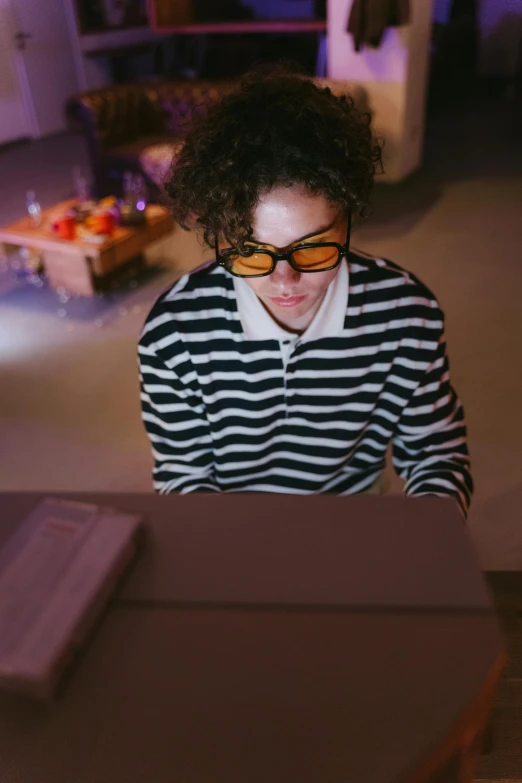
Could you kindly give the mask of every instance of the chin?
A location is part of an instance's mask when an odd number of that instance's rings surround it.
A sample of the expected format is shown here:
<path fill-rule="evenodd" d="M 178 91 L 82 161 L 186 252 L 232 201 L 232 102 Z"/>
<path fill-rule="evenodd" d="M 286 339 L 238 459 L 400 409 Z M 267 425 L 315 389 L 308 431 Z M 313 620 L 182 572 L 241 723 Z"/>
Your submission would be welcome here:
<path fill-rule="evenodd" d="M 291 329 L 301 329 L 306 328 L 308 319 L 307 317 L 310 308 L 306 307 L 298 307 L 294 308 L 282 307 L 272 307 L 270 311 L 277 322 L 284 327 Z"/>

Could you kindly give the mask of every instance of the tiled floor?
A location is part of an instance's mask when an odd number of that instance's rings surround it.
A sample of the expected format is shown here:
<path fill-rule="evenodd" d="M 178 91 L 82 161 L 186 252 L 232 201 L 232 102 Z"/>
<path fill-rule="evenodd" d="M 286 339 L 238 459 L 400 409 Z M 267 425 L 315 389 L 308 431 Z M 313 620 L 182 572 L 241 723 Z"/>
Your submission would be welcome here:
<path fill-rule="evenodd" d="M 482 564 L 491 569 L 522 569 L 522 306 L 522 161 L 507 104 L 482 102 L 430 120 L 425 169 L 401 186 L 377 188 L 374 215 L 355 235 L 354 245 L 390 258 L 418 274 L 437 293 L 446 312 L 449 348 L 454 382 L 466 407 L 477 490 L 468 523 Z M 192 236 L 178 230 L 153 253 L 168 260 L 167 268 L 143 287 L 104 301 L 61 304 L 53 292 L 25 287 L 0 286 L 0 489 L 88 490 L 150 490 L 150 461 L 148 445 L 140 424 L 135 361 L 135 343 L 148 306 L 181 269 L 196 263 L 207 255 Z M 44 206 L 69 195 L 72 188 L 72 166 L 79 162 L 86 167 L 82 140 L 68 135 L 0 152 L 0 223 L 8 222 L 24 212 L 26 189 L 34 188 Z"/>

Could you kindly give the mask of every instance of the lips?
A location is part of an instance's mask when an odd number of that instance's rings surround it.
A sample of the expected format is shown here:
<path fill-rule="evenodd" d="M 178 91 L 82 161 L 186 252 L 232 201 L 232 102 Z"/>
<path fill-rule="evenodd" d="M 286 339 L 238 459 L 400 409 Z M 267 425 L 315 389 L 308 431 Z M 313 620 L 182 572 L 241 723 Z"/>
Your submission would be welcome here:
<path fill-rule="evenodd" d="M 305 300 L 306 296 L 301 296 L 279 297 L 270 297 L 270 301 L 276 305 L 280 307 L 291 308 L 296 306 Z"/>

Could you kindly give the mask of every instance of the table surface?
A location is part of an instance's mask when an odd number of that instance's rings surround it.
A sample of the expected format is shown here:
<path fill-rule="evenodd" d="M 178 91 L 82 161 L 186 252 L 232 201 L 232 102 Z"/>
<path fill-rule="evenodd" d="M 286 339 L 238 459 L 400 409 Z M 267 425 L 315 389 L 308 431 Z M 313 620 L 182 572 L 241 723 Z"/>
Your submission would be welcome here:
<path fill-rule="evenodd" d="M 172 217 L 167 209 L 159 205 L 151 205 L 147 207 L 147 223 L 142 226 L 116 226 L 114 233 L 103 242 L 91 242 L 79 238 L 70 240 L 60 238 L 57 233 L 52 230 L 52 223 L 56 217 L 62 215 L 74 206 L 76 200 L 68 200 L 42 210 L 42 219 L 40 225 L 35 227 L 32 222 L 31 218 L 27 215 L 6 226 L 0 227 L 0 242 L 16 244 L 29 244 L 35 248 L 50 249 L 54 247 L 62 249 L 73 248 L 85 250 L 86 252 L 100 254 L 122 243 L 135 238 L 141 234 L 146 238 L 147 228 L 156 228 L 164 225 L 166 232 L 172 228 Z"/>
<path fill-rule="evenodd" d="M 145 494 L 83 494 L 81 499 L 138 513 L 151 523 L 145 556 L 140 559 L 122 594 L 125 598 L 142 601 L 247 604 L 283 604 L 419 608 L 490 609 L 491 601 L 470 545 L 466 526 L 454 500 L 429 497 L 410 499 L 403 496 L 354 496 L 350 497 L 229 494 L 166 497 Z M 43 496 L 38 494 L 6 493 L 0 496 L 0 542 Z"/>
<path fill-rule="evenodd" d="M 360 497 L 219 496 L 83 495 L 74 497 L 143 513 L 150 526 L 149 540 L 136 567 L 104 619 L 58 703 L 46 710 L 5 695 L 0 698 L 0 751 L 3 783 L 121 783 L 145 782 L 224 783 L 298 780 L 302 783 L 355 780 L 377 783 L 399 780 L 428 755 L 466 713 L 485 682 L 502 664 L 503 644 L 490 600 L 470 550 L 465 526 L 453 502 L 434 498 Z M 0 536 L 4 540 L 41 496 L 5 493 L 0 496 Z"/>

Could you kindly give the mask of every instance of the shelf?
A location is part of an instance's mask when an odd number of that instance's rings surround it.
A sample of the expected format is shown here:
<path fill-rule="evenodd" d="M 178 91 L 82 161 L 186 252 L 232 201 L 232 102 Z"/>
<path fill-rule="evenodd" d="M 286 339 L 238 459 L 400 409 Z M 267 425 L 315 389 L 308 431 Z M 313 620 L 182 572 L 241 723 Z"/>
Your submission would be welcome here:
<path fill-rule="evenodd" d="M 143 27 L 138 27 L 122 29 L 115 29 L 94 34 L 84 35 L 80 37 L 79 42 L 81 50 L 84 56 L 91 57 L 99 56 L 121 48 L 138 46 L 159 43 L 165 39 L 165 37 L 153 31 L 147 26 Z"/>
<path fill-rule="evenodd" d="M 250 21 L 203 23 L 198 23 L 178 25 L 170 24 L 158 24 L 152 15 L 150 27 L 159 34 L 173 34 L 236 33 L 283 33 L 326 32 L 327 26 L 326 20 L 294 20 Z"/>

